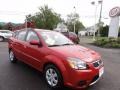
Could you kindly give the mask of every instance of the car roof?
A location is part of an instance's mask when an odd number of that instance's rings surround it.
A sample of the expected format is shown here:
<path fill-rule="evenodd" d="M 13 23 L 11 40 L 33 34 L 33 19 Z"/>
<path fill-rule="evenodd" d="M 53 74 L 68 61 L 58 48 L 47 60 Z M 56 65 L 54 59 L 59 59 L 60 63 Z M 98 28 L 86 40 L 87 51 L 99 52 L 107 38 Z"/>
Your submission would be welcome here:
<path fill-rule="evenodd" d="M 0 30 L 1 31 L 11 31 L 9 30 Z"/>
<path fill-rule="evenodd" d="M 28 28 L 28 30 L 33 30 L 37 32 L 57 32 L 55 31 L 45 29 L 41 29 L 33 28 Z M 18 32 L 26 29 L 24 28 L 25 29 L 16 30 L 13 32 Z"/>
<path fill-rule="evenodd" d="M 40 29 L 33 29 L 36 31 L 44 32 L 48 32 L 52 30 Z"/>

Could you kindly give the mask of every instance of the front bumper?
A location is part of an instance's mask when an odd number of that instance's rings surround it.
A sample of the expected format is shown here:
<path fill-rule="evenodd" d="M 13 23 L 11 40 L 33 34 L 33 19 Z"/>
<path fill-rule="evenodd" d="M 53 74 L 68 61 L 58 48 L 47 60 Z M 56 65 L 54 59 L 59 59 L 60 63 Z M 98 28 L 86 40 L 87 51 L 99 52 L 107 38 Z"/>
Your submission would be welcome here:
<path fill-rule="evenodd" d="M 68 83 L 65 84 L 70 87 L 79 89 L 80 88 L 85 88 L 94 84 L 98 81 L 99 81 L 99 80 L 103 74 L 104 72 L 104 67 L 102 64 L 100 67 L 96 68 L 91 68 L 87 70 L 73 70 L 69 76 L 69 80 Z"/>

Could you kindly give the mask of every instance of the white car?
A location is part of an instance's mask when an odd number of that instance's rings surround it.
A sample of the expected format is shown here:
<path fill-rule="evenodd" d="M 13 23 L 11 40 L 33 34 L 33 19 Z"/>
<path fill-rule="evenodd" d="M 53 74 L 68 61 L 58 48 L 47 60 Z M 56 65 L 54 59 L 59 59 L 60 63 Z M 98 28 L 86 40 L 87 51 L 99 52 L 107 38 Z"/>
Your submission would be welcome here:
<path fill-rule="evenodd" d="M 8 39 L 12 36 L 13 32 L 9 30 L 0 30 L 0 42 L 4 41 L 4 40 Z"/>

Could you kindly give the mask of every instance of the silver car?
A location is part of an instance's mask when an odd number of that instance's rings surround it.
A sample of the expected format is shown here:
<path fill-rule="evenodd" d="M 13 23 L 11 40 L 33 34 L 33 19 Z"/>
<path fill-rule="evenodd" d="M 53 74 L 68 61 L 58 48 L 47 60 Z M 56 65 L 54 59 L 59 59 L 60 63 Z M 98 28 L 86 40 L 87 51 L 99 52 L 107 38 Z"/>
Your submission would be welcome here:
<path fill-rule="evenodd" d="M 9 30 L 0 30 L 0 42 L 4 41 L 4 40 L 8 39 L 12 36 L 13 32 Z"/>

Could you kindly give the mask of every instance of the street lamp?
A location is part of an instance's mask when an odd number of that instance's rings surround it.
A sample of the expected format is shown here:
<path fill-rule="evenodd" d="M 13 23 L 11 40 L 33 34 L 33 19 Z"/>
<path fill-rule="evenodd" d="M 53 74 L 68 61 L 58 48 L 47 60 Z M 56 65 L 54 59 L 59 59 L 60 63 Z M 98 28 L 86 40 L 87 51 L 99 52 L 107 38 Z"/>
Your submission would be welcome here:
<path fill-rule="evenodd" d="M 102 15 L 102 10 L 103 4 L 103 0 L 99 0 L 98 3 L 94 1 L 90 3 L 93 5 L 95 5 L 95 23 L 94 27 L 93 40 L 95 40 L 95 36 L 96 28 L 96 18 L 97 6 L 99 3 L 101 5 L 100 12 L 100 14 L 98 24 L 98 36 L 100 36 L 100 27 L 102 26 L 100 26 Z"/>

